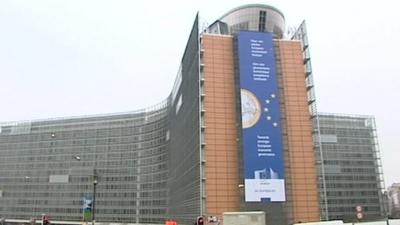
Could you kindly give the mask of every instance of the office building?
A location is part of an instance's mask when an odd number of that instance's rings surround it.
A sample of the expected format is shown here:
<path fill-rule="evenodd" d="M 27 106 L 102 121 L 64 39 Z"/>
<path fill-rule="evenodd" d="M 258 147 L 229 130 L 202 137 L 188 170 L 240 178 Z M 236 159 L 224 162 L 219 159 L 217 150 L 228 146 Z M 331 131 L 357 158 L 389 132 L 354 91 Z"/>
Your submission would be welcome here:
<path fill-rule="evenodd" d="M 392 218 L 400 218 L 400 183 L 394 183 L 388 188 L 387 195 L 388 199 L 389 207 L 388 215 Z"/>
<path fill-rule="evenodd" d="M 165 217 L 167 204 L 167 147 L 166 136 L 168 122 L 166 117 L 168 110 L 165 102 L 155 107 L 131 113 L 102 116 L 85 117 L 10 123 L 1 125 L 0 140 L 0 189 L 2 193 L 0 200 L 0 216 L 10 219 L 28 219 L 32 217 L 39 218 L 42 213 L 49 215 L 51 220 L 72 221 L 82 221 L 82 207 L 84 198 L 92 199 L 93 193 L 93 177 L 97 178 L 95 207 L 96 211 L 95 217 L 96 221 L 111 221 L 125 223 L 150 223 L 162 221 Z"/>
<path fill-rule="evenodd" d="M 77 221 L 82 220 L 83 197 L 90 214 L 90 204 L 94 204 L 95 221 L 121 223 L 161 223 L 168 218 L 175 219 L 181 224 L 192 224 L 199 215 L 221 218 L 224 212 L 261 210 L 266 212 L 267 223 L 279 225 L 320 220 L 317 177 L 315 165 L 312 120 L 316 115 L 311 66 L 306 28 L 303 22 L 294 34 L 286 35 L 284 15 L 276 8 L 261 4 L 240 6 L 228 12 L 204 30 L 200 30 L 197 15 L 191 31 L 171 94 L 160 105 L 133 112 L 119 114 L 8 123 L 1 124 L 0 143 L 0 215 L 7 218 L 26 219 L 46 212 L 52 220 Z"/>
<path fill-rule="evenodd" d="M 345 221 L 370 220 L 380 219 L 386 216 L 383 196 L 384 189 L 382 169 L 379 149 L 374 118 L 372 116 L 344 115 L 320 113 L 318 116 L 319 122 L 319 130 L 316 118 L 314 124 L 316 131 L 320 134 L 315 136 L 317 166 L 319 179 L 321 212 L 322 218 L 326 220 L 343 220 Z M 357 218 L 357 206 L 362 215 L 361 218 Z"/>

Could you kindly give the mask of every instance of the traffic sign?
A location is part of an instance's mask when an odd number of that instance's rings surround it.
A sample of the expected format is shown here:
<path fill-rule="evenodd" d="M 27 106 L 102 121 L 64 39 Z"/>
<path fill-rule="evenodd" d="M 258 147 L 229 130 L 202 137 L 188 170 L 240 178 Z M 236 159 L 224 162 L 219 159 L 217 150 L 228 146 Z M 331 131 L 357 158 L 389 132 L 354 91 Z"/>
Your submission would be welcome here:
<path fill-rule="evenodd" d="M 363 219 L 364 216 L 362 212 L 359 212 L 355 215 L 358 217 L 356 218 L 360 220 Z"/>
<path fill-rule="evenodd" d="M 357 205 L 356 208 L 357 213 L 358 212 L 362 212 L 363 210 L 362 206 L 361 205 Z"/>

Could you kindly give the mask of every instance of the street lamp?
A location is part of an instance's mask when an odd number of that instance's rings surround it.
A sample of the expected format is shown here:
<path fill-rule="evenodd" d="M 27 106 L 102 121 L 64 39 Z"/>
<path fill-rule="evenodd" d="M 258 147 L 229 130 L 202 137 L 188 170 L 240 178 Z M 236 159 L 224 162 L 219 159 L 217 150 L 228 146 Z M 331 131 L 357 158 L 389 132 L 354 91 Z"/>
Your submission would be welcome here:
<path fill-rule="evenodd" d="M 245 184 L 241 183 L 239 184 L 238 185 L 239 192 L 240 198 L 240 207 L 242 210 L 245 206 L 246 202 L 245 198 L 246 200 L 245 193 Z"/>
<path fill-rule="evenodd" d="M 96 192 L 96 188 L 98 181 L 96 171 L 96 169 L 94 169 L 93 172 L 93 195 L 92 210 L 93 208 L 92 217 L 92 225 L 95 225 L 95 208 Z"/>
<path fill-rule="evenodd" d="M 95 166 L 93 169 L 93 193 L 92 210 L 92 225 L 95 225 L 95 212 L 96 196 L 96 187 L 98 183 L 98 178 Z M 79 162 L 81 159 L 81 157 L 76 155 L 72 157 Z"/>

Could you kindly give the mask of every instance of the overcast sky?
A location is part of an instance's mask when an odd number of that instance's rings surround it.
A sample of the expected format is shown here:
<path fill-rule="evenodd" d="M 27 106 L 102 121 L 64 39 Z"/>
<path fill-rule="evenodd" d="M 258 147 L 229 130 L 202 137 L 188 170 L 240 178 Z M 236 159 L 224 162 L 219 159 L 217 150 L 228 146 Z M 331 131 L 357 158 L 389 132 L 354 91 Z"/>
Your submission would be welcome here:
<path fill-rule="evenodd" d="M 0 0 L 0 121 L 4 122 L 132 111 L 156 104 L 166 98 L 171 90 L 195 15 L 198 10 L 204 27 L 234 7 L 255 2 L 243 0 L 181 0 L 134 1 L 130 0 L 57 0 Z M 400 80 L 400 14 L 398 10 L 400 4 L 393 0 L 368 1 L 354 0 L 301 0 L 273 0 L 258 2 L 275 6 L 285 14 L 287 26 L 298 26 L 304 18 L 307 23 L 318 106 L 319 111 L 336 113 L 374 115 L 376 119 L 386 184 L 400 181 L 398 142 L 400 131 Z"/>

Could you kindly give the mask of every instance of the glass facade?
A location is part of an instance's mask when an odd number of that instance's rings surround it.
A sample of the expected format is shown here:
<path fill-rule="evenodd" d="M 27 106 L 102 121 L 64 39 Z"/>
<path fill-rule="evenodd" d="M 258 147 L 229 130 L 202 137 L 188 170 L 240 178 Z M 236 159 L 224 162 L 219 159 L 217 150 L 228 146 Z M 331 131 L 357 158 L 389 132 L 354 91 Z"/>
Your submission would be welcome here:
<path fill-rule="evenodd" d="M 178 75 L 179 84 L 176 88 L 177 96 L 176 100 L 170 104 L 172 108 L 181 108 L 169 114 L 170 131 L 171 135 L 170 142 L 168 146 L 169 154 L 169 194 L 168 218 L 179 218 L 179 223 L 192 224 L 196 217 L 202 214 L 201 189 L 201 182 L 200 175 L 201 171 L 200 146 L 200 89 L 199 40 L 198 17 L 196 17 L 181 63 L 181 79 Z"/>
<path fill-rule="evenodd" d="M 337 219 L 348 221 L 356 221 L 356 206 L 360 205 L 363 209 L 364 219 L 373 219 L 382 218 L 385 214 L 383 204 L 383 184 L 382 171 L 375 124 L 374 118 L 369 116 L 362 116 L 323 114 L 319 113 L 320 142 L 316 142 L 316 151 L 317 165 L 319 173 L 319 178 L 321 209 L 321 213 L 330 220 Z M 325 170 L 322 174 L 322 166 Z M 327 205 L 323 204 L 326 199 Z M 316 119 L 313 124 L 316 125 Z"/>
<path fill-rule="evenodd" d="M 166 137 L 167 127 L 168 102 L 166 101 L 155 107 L 131 113 L 111 115 L 1 124 L 0 141 L 0 190 L 2 194 L 0 198 L 0 216 L 7 218 L 20 219 L 39 218 L 42 213 L 49 215 L 51 220 L 57 220 L 78 221 L 82 220 L 82 207 L 84 196 L 93 196 L 93 179 L 96 174 L 98 182 L 96 186 L 95 217 L 97 221 L 131 222 L 144 223 L 160 223 L 164 221 L 167 205 L 167 141 Z"/>
<path fill-rule="evenodd" d="M 312 72 L 306 28 L 304 21 L 289 40 L 282 39 L 285 27 L 284 15 L 272 6 L 253 4 L 236 8 L 230 11 L 200 34 L 198 16 L 196 16 L 171 94 L 166 100 L 156 106 L 132 112 L 108 115 L 7 123 L 0 124 L 0 217 L 19 219 L 39 218 L 44 213 L 50 216 L 50 220 L 69 221 L 83 221 L 83 200 L 95 198 L 95 217 L 97 222 L 161 224 L 168 218 L 177 220 L 181 224 L 192 224 L 199 215 L 222 217 L 223 212 L 259 210 L 266 212 L 267 224 L 292 224 L 298 222 L 316 221 L 320 218 L 352 220 L 355 216 L 355 205 L 362 205 L 366 218 L 377 218 L 383 215 L 382 200 L 382 175 L 374 121 L 372 117 L 330 115 L 317 113 Z M 242 30 L 272 33 L 280 105 L 285 173 L 285 202 L 244 202 L 243 150 L 239 73 L 237 33 Z M 318 182 L 316 174 L 316 164 L 318 169 Z"/>
<path fill-rule="evenodd" d="M 196 17 L 171 95 L 163 102 L 155 106 L 134 112 L 96 116 L 4 123 L 0 124 L 0 217 L 8 219 L 40 219 L 42 214 L 48 215 L 52 221 L 83 221 L 83 199 L 92 199 L 95 195 L 95 219 L 99 222 L 161 224 L 168 218 L 174 218 L 182 222 L 190 224 L 198 216 L 202 214 L 201 182 L 200 175 L 202 168 L 200 152 L 201 141 L 200 128 L 200 81 L 198 16 Z"/>
<path fill-rule="evenodd" d="M 285 20 L 283 14 L 277 9 L 267 5 L 257 4 L 248 5 L 241 7 L 236 8 L 223 15 L 219 20 L 227 24 L 229 29 L 229 33 L 233 34 L 239 31 L 244 30 L 248 31 L 269 32 L 274 34 L 274 38 L 282 39 L 285 28 Z"/>

